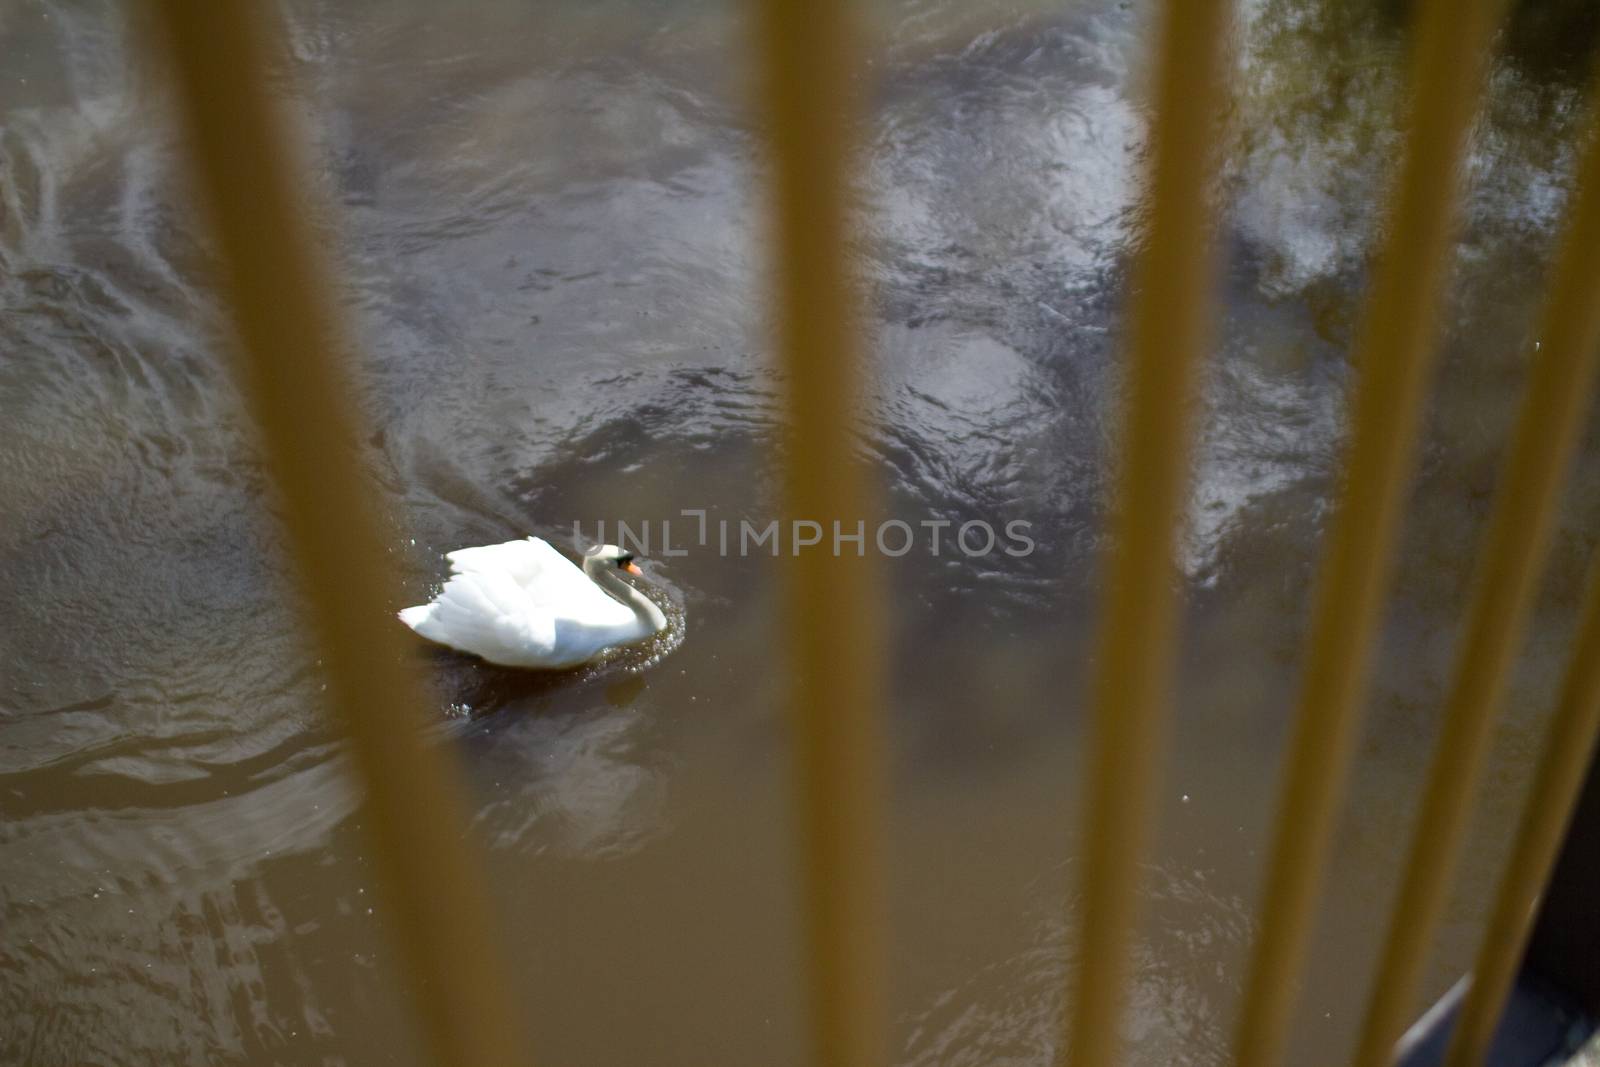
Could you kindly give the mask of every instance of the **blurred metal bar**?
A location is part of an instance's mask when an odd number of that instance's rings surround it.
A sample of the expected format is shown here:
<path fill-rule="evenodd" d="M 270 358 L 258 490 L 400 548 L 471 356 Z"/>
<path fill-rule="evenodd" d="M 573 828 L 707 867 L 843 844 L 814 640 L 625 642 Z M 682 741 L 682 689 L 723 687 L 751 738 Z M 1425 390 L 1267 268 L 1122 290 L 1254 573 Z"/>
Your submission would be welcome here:
<path fill-rule="evenodd" d="M 848 267 L 848 171 L 854 132 L 852 29 L 844 0 L 766 0 L 760 5 L 759 34 L 771 152 L 778 341 L 787 382 L 786 509 L 791 519 L 816 521 L 824 527 L 824 543 L 789 557 L 788 589 L 796 687 L 793 696 L 805 902 L 816 1062 L 837 1067 L 865 1067 L 885 1061 L 881 847 L 882 742 L 879 716 L 882 646 L 878 599 L 869 560 L 849 543 L 828 542 L 837 522 L 848 535 L 874 511 L 864 471 L 852 452 L 863 382 L 854 288 Z"/>
<path fill-rule="evenodd" d="M 1134 268 L 1122 451 L 1105 573 L 1104 614 L 1094 681 L 1094 736 L 1087 801 L 1079 965 L 1065 1048 L 1074 1067 L 1105 1067 L 1117 1059 L 1128 970 L 1128 947 L 1137 917 L 1139 862 L 1149 835 L 1168 713 L 1177 611 L 1173 559 L 1188 486 L 1191 427 L 1188 409 L 1195 401 L 1202 354 L 1210 344 L 1213 294 L 1209 197 L 1222 108 L 1223 44 L 1230 6 L 1225 0 L 1172 0 L 1164 6 L 1155 81 L 1149 228 Z"/>
<path fill-rule="evenodd" d="M 1343 494 L 1320 569 L 1300 705 L 1286 765 L 1264 892 L 1261 932 L 1257 939 L 1236 1040 L 1239 1067 L 1274 1067 L 1281 1062 L 1370 676 L 1371 653 L 1392 569 L 1403 496 L 1411 476 L 1424 394 L 1436 357 L 1436 322 L 1449 262 L 1458 200 L 1457 175 L 1477 101 L 1487 46 L 1502 0 L 1427 0 L 1421 7 L 1410 76 L 1410 133 L 1388 210 L 1388 234 L 1378 260 L 1355 351 L 1359 374 Z"/>
<path fill-rule="evenodd" d="M 1359 1067 L 1379 1067 L 1386 1062 L 1413 1006 L 1431 940 L 1445 905 L 1498 706 L 1521 642 L 1558 504 L 1559 491 L 1592 400 L 1596 369 L 1600 362 L 1600 207 L 1595 202 L 1594 185 L 1600 171 L 1592 150 L 1584 163 L 1583 190 L 1561 252 L 1547 310 L 1541 322 L 1542 335 L 1478 565 L 1474 596 L 1445 708 L 1443 731 L 1424 793 L 1410 856 L 1391 924 L 1356 1061 Z"/>
<path fill-rule="evenodd" d="M 418 979 L 416 1005 L 438 1061 L 450 1064 L 513 1064 L 527 1061 L 501 963 L 492 940 L 476 858 L 465 841 L 464 804 L 452 770 L 419 736 L 428 716 L 390 611 L 397 599 L 375 502 L 358 463 L 357 444 L 367 438 L 338 363 L 353 348 L 339 326 L 332 282 L 306 218 L 314 212 L 292 166 L 295 145 L 267 90 L 272 40 L 261 5 L 207 0 L 160 0 L 151 6 L 168 45 L 197 185 L 208 208 L 226 267 L 227 290 L 240 343 L 238 375 L 282 499 L 285 527 L 320 646 L 334 704 L 343 714 L 353 756 L 368 791 L 367 821 L 392 915 L 388 923 Z"/>
<path fill-rule="evenodd" d="M 1447 1067 L 1480 1067 L 1485 1064 L 1535 918 L 1538 899 L 1552 866 L 1595 749 L 1595 739 L 1600 727 L 1600 569 L 1598 565 L 1588 591 L 1583 623 L 1535 781 L 1490 921 L 1470 978 L 1470 987 L 1455 1025 L 1445 1062 Z M 1600 250 L 1600 234 L 1594 234 L 1593 248 Z M 1589 277 L 1600 279 L 1599 263 Z"/>
<path fill-rule="evenodd" d="M 1592 576 L 1579 637 L 1541 762 L 1487 932 L 1473 970 L 1472 983 L 1451 1043 L 1446 1067 L 1482 1065 L 1531 929 L 1536 902 L 1554 861 L 1600 727 L 1600 568 Z M 1596 360 L 1600 352 L 1600 136 L 1593 136 L 1579 174 L 1575 204 L 1559 256 L 1547 308 L 1538 334 L 1542 341 L 1522 418 L 1527 436 L 1536 432 L 1527 423 L 1539 423 L 1539 433 L 1555 438 L 1546 444 L 1518 443 L 1525 450 L 1541 447 L 1551 453 L 1552 487 L 1589 408 Z"/>

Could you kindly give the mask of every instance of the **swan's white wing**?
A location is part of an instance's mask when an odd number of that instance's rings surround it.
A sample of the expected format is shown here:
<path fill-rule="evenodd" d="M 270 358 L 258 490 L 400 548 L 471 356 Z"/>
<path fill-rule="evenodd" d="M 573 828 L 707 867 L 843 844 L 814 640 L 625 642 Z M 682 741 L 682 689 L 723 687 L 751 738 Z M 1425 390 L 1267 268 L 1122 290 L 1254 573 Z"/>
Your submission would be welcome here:
<path fill-rule="evenodd" d="M 488 575 L 514 582 L 522 589 L 532 607 L 559 618 L 596 626 L 624 625 L 634 617 L 631 611 L 603 591 L 577 566 L 541 538 L 530 538 L 489 546 L 462 549 L 449 553 L 447 557 L 454 573 Z"/>
<path fill-rule="evenodd" d="M 535 609 L 523 589 L 506 575 L 471 572 L 455 574 L 431 604 L 401 612 L 401 618 L 423 637 L 496 663 L 515 665 L 540 665 L 552 656 L 556 642 L 555 621 L 549 612 Z"/>
<path fill-rule="evenodd" d="M 495 545 L 461 549 L 446 554 L 453 573 L 488 573 L 507 577 L 531 592 L 542 592 L 554 600 L 580 594 L 579 590 L 594 590 L 594 585 L 579 568 L 542 539 L 531 537 Z"/>

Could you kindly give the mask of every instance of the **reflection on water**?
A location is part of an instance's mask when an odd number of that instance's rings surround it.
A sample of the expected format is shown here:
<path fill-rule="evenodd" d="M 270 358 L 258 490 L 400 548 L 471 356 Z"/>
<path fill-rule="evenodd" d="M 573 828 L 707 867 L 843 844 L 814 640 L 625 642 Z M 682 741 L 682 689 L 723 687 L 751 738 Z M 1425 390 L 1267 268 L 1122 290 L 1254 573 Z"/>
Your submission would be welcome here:
<path fill-rule="evenodd" d="M 1133 946 L 1134 983 L 1129 993 L 1131 1025 L 1128 1032 L 1129 1057 L 1142 1063 L 1209 1064 L 1223 1062 L 1228 1052 L 1230 1018 L 1227 999 L 1217 992 L 1237 993 L 1225 972 L 1238 961 L 1250 929 L 1250 915 L 1240 901 L 1213 896 L 1203 870 L 1179 876 L 1158 867 L 1148 870 L 1146 934 Z M 1062 1030 L 1063 994 L 1077 961 L 1062 916 L 1053 909 L 1038 917 L 1033 939 L 1016 954 L 977 968 L 971 980 L 941 993 L 910 1019 L 907 1063 L 918 1065 L 1028 1065 L 1054 1062 L 1053 1052 Z M 995 987 L 1008 991 L 1004 998 L 991 995 Z"/>
<path fill-rule="evenodd" d="M 274 506 L 221 358 L 213 254 L 178 176 L 165 102 L 119 5 L 61 1 L 0 6 L 0 489 L 8 521 L 0 525 L 0 811 L 0 1060 L 31 1063 L 416 1062 L 418 1046 L 361 833 L 362 807 L 321 709 L 319 675 L 285 590 Z M 1139 229 L 1146 7 L 1104 0 L 993 9 L 934 0 L 875 4 L 857 261 L 870 292 L 874 430 L 861 442 L 895 518 L 1029 523 L 1040 550 L 1025 558 L 918 552 L 884 563 L 893 605 L 891 859 L 896 1047 L 902 1063 L 1047 1063 L 1059 1025 L 1079 792 L 1082 688 L 1116 396 L 1120 290 Z M 713 4 L 330 5 L 292 0 L 284 95 L 316 147 L 315 182 L 338 208 L 344 303 L 365 341 L 366 463 L 383 491 L 408 604 L 433 591 L 446 549 L 536 533 L 565 545 L 574 521 L 769 518 L 779 395 L 765 331 L 759 167 L 737 9 Z M 1260 0 L 1243 5 L 1235 53 L 1241 78 L 1222 186 L 1224 309 L 1183 559 L 1189 621 L 1178 721 L 1129 1025 L 1135 1063 L 1220 1063 L 1233 1019 L 1312 573 L 1344 430 L 1348 346 L 1396 135 L 1404 36 L 1393 4 Z M 438 740 L 463 760 L 518 991 L 545 1062 L 800 1063 L 803 1042 L 775 563 L 699 549 L 646 564 L 673 611 L 672 642 L 558 678 L 517 675 L 418 647 L 440 709 Z M 1367 735 L 1298 1033 L 1300 1058 L 1350 1041 L 1446 677 L 1465 580 L 1523 370 L 1526 332 L 1567 190 L 1591 18 L 1559 3 L 1516 16 L 1479 137 L 1441 375 Z M 1469 952 L 1563 655 L 1577 576 L 1600 528 L 1600 484 L 1574 484 L 1467 869 L 1430 980 L 1439 991 Z"/>

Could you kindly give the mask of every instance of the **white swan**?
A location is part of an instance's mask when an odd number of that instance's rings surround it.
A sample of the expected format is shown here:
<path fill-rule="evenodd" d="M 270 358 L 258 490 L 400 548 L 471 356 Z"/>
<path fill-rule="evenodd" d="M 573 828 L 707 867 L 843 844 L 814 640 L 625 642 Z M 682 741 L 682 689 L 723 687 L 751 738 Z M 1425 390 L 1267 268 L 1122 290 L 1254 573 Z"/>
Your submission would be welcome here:
<path fill-rule="evenodd" d="M 433 602 L 400 610 L 398 618 L 422 637 L 502 666 L 554 669 L 575 667 L 589 661 L 606 649 L 641 641 L 667 628 L 664 614 L 650 599 L 620 577 L 620 572 L 641 575 L 632 555 L 613 545 L 602 545 L 585 552 L 581 570 L 541 538 L 532 538 L 447 553 L 453 574 Z"/>

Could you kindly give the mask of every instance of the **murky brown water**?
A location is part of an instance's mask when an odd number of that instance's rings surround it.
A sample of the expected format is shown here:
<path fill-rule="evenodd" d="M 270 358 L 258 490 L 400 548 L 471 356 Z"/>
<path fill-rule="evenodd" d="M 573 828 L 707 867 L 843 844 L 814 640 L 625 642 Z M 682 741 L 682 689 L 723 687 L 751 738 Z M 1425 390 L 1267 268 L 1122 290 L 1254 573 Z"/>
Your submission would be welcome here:
<path fill-rule="evenodd" d="M 175 172 L 172 128 L 118 4 L 0 3 L 0 663 L 0 1062 L 31 1063 L 417 1063 L 420 1044 L 361 833 L 362 817 L 294 610 L 265 479 L 220 354 L 213 256 Z M 992 7 L 927 0 L 875 6 L 861 267 L 871 290 L 878 426 L 868 442 L 896 518 L 1033 522 L 1031 557 L 914 553 L 886 563 L 893 601 L 892 988 L 896 1055 L 906 1064 L 1046 1064 L 1058 1029 L 1081 778 L 1082 696 L 1115 389 L 1118 296 L 1134 241 L 1146 12 L 1114 0 Z M 393 547 L 419 600 L 438 582 L 442 550 L 537 532 L 564 541 L 573 521 L 676 519 L 682 507 L 762 522 L 773 512 L 776 390 L 760 304 L 764 253 L 741 9 L 712 3 L 331 4 L 291 0 L 292 62 L 282 89 L 315 141 L 322 189 L 337 206 L 347 308 L 366 344 L 365 400 L 377 430 L 365 454 L 391 508 Z M 1188 637 L 1160 848 L 1153 858 L 1130 1036 L 1135 1064 L 1220 1063 L 1234 1016 L 1313 569 L 1343 430 L 1347 348 L 1394 130 L 1402 36 L 1391 7 L 1256 0 L 1239 29 L 1240 120 L 1224 186 L 1225 312 L 1185 561 Z M 467 770 L 501 929 L 542 1064 L 790 1064 L 804 1060 L 782 667 L 773 561 L 698 549 L 650 564 L 686 612 L 682 646 L 649 668 L 538 680 L 419 650 L 436 684 L 441 736 Z M 1470 561 L 1523 373 L 1522 348 L 1566 191 L 1591 19 L 1560 3 L 1517 21 L 1479 140 L 1442 374 L 1365 741 L 1293 1062 L 1334 1062 L 1352 1038 L 1434 730 Z M 1466 869 L 1430 977 L 1430 995 L 1459 973 L 1471 948 L 1564 652 L 1577 581 L 1600 524 L 1592 434 L 1572 491 Z"/>

